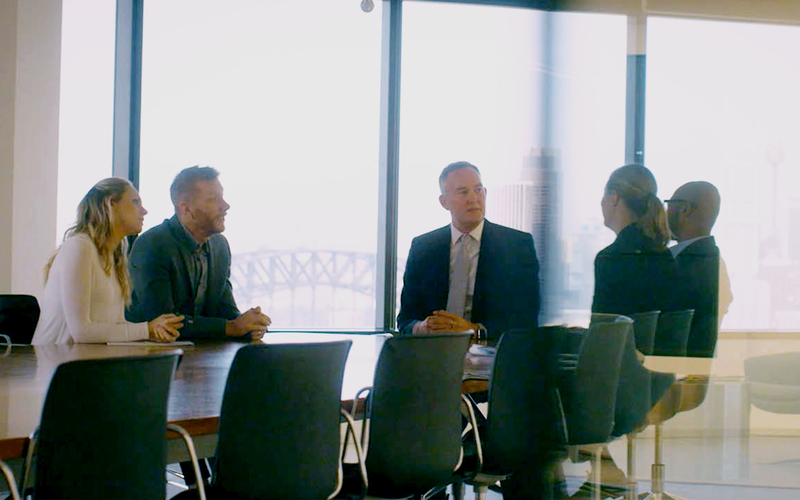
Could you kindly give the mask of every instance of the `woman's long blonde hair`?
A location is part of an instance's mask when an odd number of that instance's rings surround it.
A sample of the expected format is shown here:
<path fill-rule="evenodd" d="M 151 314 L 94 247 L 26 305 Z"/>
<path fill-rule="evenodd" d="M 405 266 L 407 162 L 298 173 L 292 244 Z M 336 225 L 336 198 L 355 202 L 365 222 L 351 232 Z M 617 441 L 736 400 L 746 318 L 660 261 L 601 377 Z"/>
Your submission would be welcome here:
<path fill-rule="evenodd" d="M 629 164 L 615 170 L 611 175 L 605 188 L 606 192 L 616 192 L 638 219 L 636 224 L 648 238 L 653 241 L 655 249 L 661 250 L 665 249 L 670 236 L 666 213 L 662 202 L 657 196 L 657 184 L 654 176 L 647 168 L 639 164 Z"/>
<path fill-rule="evenodd" d="M 64 241 L 71 236 L 78 234 L 86 234 L 93 242 L 98 252 L 105 272 L 110 276 L 113 269 L 120 286 L 126 305 L 130 304 L 131 290 L 131 282 L 127 262 L 127 241 L 124 237 L 113 250 L 108 248 L 108 243 L 113 236 L 113 227 L 114 219 L 112 206 L 113 202 L 119 201 L 128 189 L 133 189 L 133 185 L 126 179 L 113 177 L 101 180 L 93 186 L 80 202 L 77 211 L 76 223 L 65 232 Z M 44 269 L 45 282 L 47 282 L 52 264 L 58 253 L 60 246 L 49 260 Z"/>

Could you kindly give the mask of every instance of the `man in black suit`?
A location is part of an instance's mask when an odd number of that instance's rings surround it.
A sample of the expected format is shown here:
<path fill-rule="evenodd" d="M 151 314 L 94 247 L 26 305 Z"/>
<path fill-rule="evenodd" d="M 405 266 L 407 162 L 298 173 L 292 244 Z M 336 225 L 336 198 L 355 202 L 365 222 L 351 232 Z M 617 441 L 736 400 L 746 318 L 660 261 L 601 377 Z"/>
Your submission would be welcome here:
<path fill-rule="evenodd" d="M 446 166 L 439 178 L 441 205 L 451 213 L 451 224 L 413 239 L 406 266 L 398 324 L 401 334 L 417 334 L 474 330 L 477 336 L 485 335 L 494 342 L 509 328 L 537 327 L 539 307 L 538 263 L 531 234 L 491 223 L 484 218 L 486 193 L 478 168 L 468 162 L 457 162 Z M 466 276 L 457 276 L 465 270 Z"/>
<path fill-rule="evenodd" d="M 539 307 L 538 263 L 531 234 L 488 222 L 484 217 L 486 193 L 478 168 L 468 162 L 457 162 L 447 166 L 439 176 L 440 204 L 451 213 L 451 224 L 420 236 L 413 240 L 406 266 L 398 323 L 400 334 L 420 334 L 474 330 L 476 339 L 497 341 L 504 331 L 514 328 L 532 328 L 537 326 Z M 538 462 L 518 471 L 503 483 L 503 495 L 505 499 L 544 498 L 546 489 L 550 487 L 550 469 L 553 465 L 550 450 L 542 449 Z M 552 412 L 546 411 L 543 404 L 542 412 L 531 417 L 531 423 L 541 428 L 543 436 L 548 432 Z M 542 373 L 541 384 L 542 401 L 546 401 L 547 374 Z M 543 364 L 550 358 L 546 348 L 541 354 Z M 547 440 L 543 437 L 540 443 L 530 443 L 531 446 L 542 446 Z"/>
<path fill-rule="evenodd" d="M 711 357 L 714 353 L 720 323 L 732 299 L 728 275 L 714 239 L 710 234 L 720 210 L 720 196 L 716 187 L 707 182 L 698 181 L 685 184 L 677 189 L 672 198 L 668 200 L 668 217 L 670 229 L 678 243 L 670 249 L 678 263 L 680 282 L 679 286 L 685 300 L 684 309 L 695 309 L 687 349 L 687 356 Z"/>
<path fill-rule="evenodd" d="M 147 321 L 167 312 L 185 315 L 184 326 L 180 332 L 180 339 L 249 337 L 253 339 L 260 339 L 272 320 L 257 307 L 240 314 L 234 299 L 230 282 L 231 253 L 227 240 L 221 233 L 225 228 L 225 216 L 230 206 L 225 202 L 218 172 L 214 168 L 196 166 L 180 171 L 169 190 L 176 214 L 137 238 L 130 253 L 129 268 L 133 285 L 132 304 L 126 313 L 127 320 L 136 322 Z"/>

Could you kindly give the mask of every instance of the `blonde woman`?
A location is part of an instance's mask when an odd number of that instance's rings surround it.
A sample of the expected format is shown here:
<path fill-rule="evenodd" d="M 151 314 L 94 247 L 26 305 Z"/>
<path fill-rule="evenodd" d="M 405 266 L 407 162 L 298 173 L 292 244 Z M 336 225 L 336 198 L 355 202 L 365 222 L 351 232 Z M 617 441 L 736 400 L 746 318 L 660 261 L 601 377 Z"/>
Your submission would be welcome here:
<path fill-rule="evenodd" d="M 183 317 L 165 313 L 149 322 L 133 323 L 125 321 L 124 312 L 125 305 L 130 303 L 131 287 L 127 264 L 127 247 L 126 236 L 141 232 L 145 211 L 137 191 L 128 180 L 118 178 L 107 178 L 93 186 L 79 204 L 76 224 L 67 231 L 63 243 L 45 267 L 45 287 L 40 316 L 31 344 L 98 343 L 120 341 L 153 340 L 163 342 L 173 341 L 178 337 Z"/>

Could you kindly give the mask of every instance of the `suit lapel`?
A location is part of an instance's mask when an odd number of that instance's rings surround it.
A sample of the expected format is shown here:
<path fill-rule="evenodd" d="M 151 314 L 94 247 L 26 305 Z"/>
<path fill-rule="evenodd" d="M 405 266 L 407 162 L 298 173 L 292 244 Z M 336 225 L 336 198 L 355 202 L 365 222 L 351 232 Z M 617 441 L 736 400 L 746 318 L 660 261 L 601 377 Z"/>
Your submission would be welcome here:
<path fill-rule="evenodd" d="M 436 303 L 442 303 L 441 309 L 446 308 L 447 298 L 449 291 L 449 276 L 451 236 L 451 230 L 449 225 L 438 230 L 438 232 L 432 242 L 433 247 L 431 254 L 435 260 L 431 269 L 436 275 L 434 282 L 435 288 Z"/>
<path fill-rule="evenodd" d="M 485 296 L 484 289 L 490 280 L 493 258 L 496 253 L 494 247 L 496 233 L 495 230 L 495 225 L 485 220 L 483 232 L 481 238 L 476 274 L 474 292 L 472 302 L 472 320 L 480 319 L 483 313 Z"/>

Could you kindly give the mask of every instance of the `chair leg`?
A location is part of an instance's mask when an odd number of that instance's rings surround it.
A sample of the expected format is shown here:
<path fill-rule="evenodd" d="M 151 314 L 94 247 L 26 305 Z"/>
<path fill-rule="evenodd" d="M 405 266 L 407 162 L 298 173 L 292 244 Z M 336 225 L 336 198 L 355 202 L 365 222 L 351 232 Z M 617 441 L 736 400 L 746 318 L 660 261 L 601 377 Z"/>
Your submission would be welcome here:
<path fill-rule="evenodd" d="M 627 491 L 625 497 L 626 500 L 637 500 L 637 482 L 635 476 L 636 433 L 632 432 L 627 435 L 627 485 L 626 483 Z"/>
<path fill-rule="evenodd" d="M 20 500 L 20 496 L 17 488 L 17 484 L 11 469 L 7 466 L 5 462 L 0 461 L 0 470 L 5 477 L 9 489 L 10 497 L 6 497 L 15 500 Z"/>
<path fill-rule="evenodd" d="M 596 446 L 594 452 L 594 465 L 592 469 L 592 481 L 595 487 L 593 488 L 592 495 L 592 500 L 601 500 L 602 472 L 601 474 L 602 464 L 602 455 L 604 448 L 603 446 Z"/>
<path fill-rule="evenodd" d="M 651 484 L 652 492 L 643 494 L 638 497 L 644 500 L 686 500 L 681 497 L 674 495 L 667 494 L 664 490 L 664 486 L 665 466 L 663 462 L 663 441 L 662 424 L 659 423 L 655 425 L 655 443 L 654 462 L 651 469 Z"/>
<path fill-rule="evenodd" d="M 464 482 L 457 482 L 452 484 L 451 489 L 454 500 L 464 500 Z"/>
<path fill-rule="evenodd" d="M 473 485 L 473 487 L 475 494 L 475 500 L 486 500 L 487 493 L 488 489 L 488 485 Z"/>

